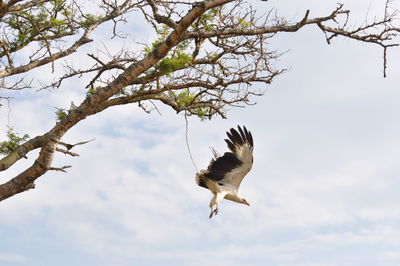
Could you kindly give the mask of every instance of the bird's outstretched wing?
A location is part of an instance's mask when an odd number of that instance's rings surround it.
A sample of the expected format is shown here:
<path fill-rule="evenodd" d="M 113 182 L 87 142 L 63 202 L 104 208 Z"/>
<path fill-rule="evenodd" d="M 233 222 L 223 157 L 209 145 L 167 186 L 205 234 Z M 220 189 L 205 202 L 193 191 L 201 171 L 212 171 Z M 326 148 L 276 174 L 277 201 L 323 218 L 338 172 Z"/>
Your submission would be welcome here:
<path fill-rule="evenodd" d="M 225 140 L 228 145 L 228 148 L 233 152 L 227 152 L 222 156 L 212 160 L 208 167 L 207 171 L 204 175 L 210 179 L 219 182 L 232 185 L 238 189 L 243 178 L 251 169 L 253 161 L 253 139 L 251 133 L 244 127 L 242 128 L 238 125 L 238 131 L 233 128 L 232 127 L 228 133 L 227 131 L 228 139 Z"/>

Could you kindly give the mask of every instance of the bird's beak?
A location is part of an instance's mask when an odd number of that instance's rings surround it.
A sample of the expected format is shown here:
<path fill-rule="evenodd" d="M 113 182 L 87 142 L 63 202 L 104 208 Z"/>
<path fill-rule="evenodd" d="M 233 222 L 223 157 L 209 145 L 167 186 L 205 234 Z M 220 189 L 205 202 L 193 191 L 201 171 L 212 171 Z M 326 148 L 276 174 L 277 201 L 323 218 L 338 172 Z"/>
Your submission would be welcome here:
<path fill-rule="evenodd" d="M 244 201 L 244 205 L 245 204 L 249 206 L 251 205 L 246 201 Z"/>

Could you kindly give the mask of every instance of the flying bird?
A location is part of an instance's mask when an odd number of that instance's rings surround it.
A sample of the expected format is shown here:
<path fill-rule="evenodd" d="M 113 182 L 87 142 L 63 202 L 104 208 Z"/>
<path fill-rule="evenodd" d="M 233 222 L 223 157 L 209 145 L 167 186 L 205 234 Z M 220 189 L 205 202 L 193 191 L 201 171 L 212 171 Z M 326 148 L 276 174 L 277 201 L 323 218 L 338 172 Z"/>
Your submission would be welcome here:
<path fill-rule="evenodd" d="M 238 191 L 242 180 L 251 169 L 253 162 L 253 139 L 251 133 L 243 125 L 243 129 L 238 125 L 238 131 L 232 127 L 227 133 L 228 139 L 225 139 L 227 145 L 231 152 L 227 152 L 222 156 L 220 156 L 212 149 L 214 156 L 208 166 L 207 170 L 202 170 L 198 173 L 196 173 L 196 183 L 200 186 L 210 190 L 214 195 L 210 202 L 210 211 L 209 219 L 218 214 L 218 205 L 221 200 L 224 199 L 230 200 L 241 204 L 250 205 L 247 201 L 238 194 Z"/>

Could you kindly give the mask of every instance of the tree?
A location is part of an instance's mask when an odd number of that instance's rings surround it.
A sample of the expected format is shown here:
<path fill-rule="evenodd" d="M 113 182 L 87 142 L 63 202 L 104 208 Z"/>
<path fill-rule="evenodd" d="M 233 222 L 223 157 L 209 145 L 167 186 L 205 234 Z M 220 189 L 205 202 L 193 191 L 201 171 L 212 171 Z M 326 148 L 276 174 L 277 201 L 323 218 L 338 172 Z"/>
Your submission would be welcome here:
<path fill-rule="evenodd" d="M 76 156 L 71 150 L 74 146 L 86 143 L 86 141 L 72 145 L 62 142 L 63 135 L 79 122 L 112 106 L 135 103 L 146 112 L 156 109 L 158 103 L 168 105 L 176 111 L 206 119 L 216 116 L 226 117 L 227 107 L 252 104 L 253 97 L 262 95 L 264 91 L 257 91 L 251 85 L 255 83 L 270 84 L 274 78 L 286 70 L 274 68 L 274 62 L 281 55 L 277 52 L 268 50 L 267 41 L 280 32 L 295 32 L 306 26 L 317 26 L 330 44 L 334 38 L 342 37 L 380 46 L 383 50 L 383 66 L 385 76 L 387 49 L 400 44 L 396 42 L 400 29 L 393 24 L 398 12 L 390 7 L 391 2 L 387 0 L 384 17 L 358 26 L 348 26 L 350 12 L 340 4 L 328 15 L 320 17 L 311 17 L 309 9 L 299 21 L 289 22 L 272 10 L 262 16 L 255 11 L 254 2 L 247 3 L 242 0 L 201 0 L 195 1 L 173 0 L 169 1 L 155 0 L 95 1 L 97 5 L 83 6 L 84 0 L 10 0 L 5 3 L 0 0 L 0 18 L 3 31 L 0 38 L 1 56 L 0 76 L 2 90 L 46 89 L 55 88 L 62 89 L 66 80 L 79 76 L 86 76 L 90 78 L 86 87 L 82 89 L 82 102 L 78 104 L 72 102 L 69 109 L 58 108 L 56 114 L 57 120 L 54 127 L 40 135 L 31 138 L 27 135 L 21 137 L 10 128 L 7 132 L 8 140 L 1 142 L 1 152 L 6 155 L 0 162 L 0 170 L 4 171 L 36 149 L 40 151 L 32 165 L 14 177 L 9 177 L 0 187 L 0 201 L 33 188 L 35 180 L 50 170 L 64 171 L 71 166 L 53 167 L 52 163 L 55 152 Z M 115 55 L 104 49 L 104 58 L 89 52 L 86 56 L 93 60 L 93 65 L 85 68 L 76 67 L 66 60 L 72 55 L 80 52 L 83 46 L 91 42 L 95 30 L 102 24 L 113 23 L 112 38 L 122 38 L 118 29 L 121 23 L 132 23 L 130 13 L 140 11 L 144 21 L 150 25 L 157 34 L 157 38 L 136 51 L 121 49 Z M 54 81 L 49 84 L 34 85 L 34 77 L 28 77 L 32 70 L 50 64 Z M 62 68 L 66 71 L 60 76 L 55 68 Z M 0 96 L 4 100 L 7 96 Z"/>

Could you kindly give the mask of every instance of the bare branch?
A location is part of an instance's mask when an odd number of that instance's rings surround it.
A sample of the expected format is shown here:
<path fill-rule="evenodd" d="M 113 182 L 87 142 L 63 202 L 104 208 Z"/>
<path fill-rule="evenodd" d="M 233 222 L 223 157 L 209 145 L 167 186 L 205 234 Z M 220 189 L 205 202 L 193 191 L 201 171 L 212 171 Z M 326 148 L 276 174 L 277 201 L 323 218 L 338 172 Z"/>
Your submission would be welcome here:
<path fill-rule="evenodd" d="M 73 157 L 81 156 L 79 154 L 71 152 L 67 150 L 59 149 L 61 148 L 56 148 L 55 150 L 62 153 L 67 154 Z"/>
<path fill-rule="evenodd" d="M 61 52 L 53 54 L 47 57 L 40 60 L 35 60 L 25 65 L 13 68 L 10 68 L 0 72 L 0 78 L 1 78 L 18 74 L 28 72 L 26 71 L 32 70 L 32 69 L 55 61 L 56 60 L 69 55 L 73 53 L 77 50 L 77 48 L 87 43 L 92 41 L 93 40 L 87 38 L 88 32 L 85 34 L 76 42 L 69 48 Z"/>
<path fill-rule="evenodd" d="M 92 139 L 90 140 L 81 142 L 73 144 L 67 144 L 63 142 L 59 141 L 58 144 L 65 146 L 67 148 L 67 152 L 68 151 L 74 147 L 76 146 L 85 144 L 95 140 L 96 139 Z"/>
<path fill-rule="evenodd" d="M 71 166 L 64 166 L 60 168 L 54 167 L 50 167 L 48 170 L 60 171 L 66 173 L 68 172 L 64 170 L 68 168 L 69 168 L 73 167 Z"/>
<path fill-rule="evenodd" d="M 176 27 L 176 23 L 171 19 L 169 17 L 163 16 L 159 14 L 158 8 L 154 0 L 147 0 L 147 1 L 151 8 L 153 13 L 154 19 L 159 23 L 165 24 L 174 29 Z"/>

